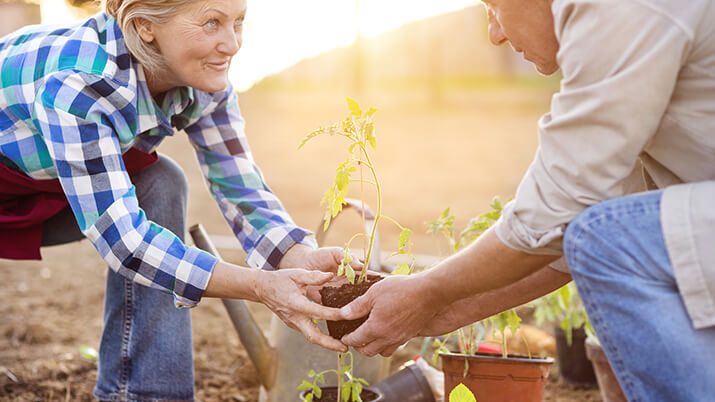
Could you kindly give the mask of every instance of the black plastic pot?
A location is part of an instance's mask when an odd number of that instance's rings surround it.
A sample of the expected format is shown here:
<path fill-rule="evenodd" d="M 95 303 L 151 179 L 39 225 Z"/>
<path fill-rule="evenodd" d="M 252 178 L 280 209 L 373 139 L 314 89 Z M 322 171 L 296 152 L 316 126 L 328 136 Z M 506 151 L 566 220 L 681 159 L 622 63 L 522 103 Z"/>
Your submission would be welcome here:
<path fill-rule="evenodd" d="M 597 387 L 597 382 L 592 362 L 587 357 L 585 344 L 586 334 L 583 328 L 572 330 L 572 344 L 568 345 L 565 333 L 560 327 L 555 327 L 554 331 L 556 340 L 557 352 L 558 356 L 557 358 L 560 376 L 563 381 L 570 384 L 589 387 Z"/>
<path fill-rule="evenodd" d="M 377 384 L 370 387 L 382 395 L 381 402 L 435 402 L 434 396 L 427 380 L 418 366 L 413 364 L 408 366 Z"/>
<path fill-rule="evenodd" d="M 367 387 L 363 389 L 361 397 L 364 402 L 384 402 L 383 396 L 377 391 L 371 387 Z M 328 387 L 321 387 L 324 394 L 328 393 L 332 393 L 337 398 L 337 387 L 333 386 Z M 304 391 L 299 394 L 300 401 L 305 401 L 305 396 L 309 391 Z M 322 396 L 325 397 L 325 395 Z"/>

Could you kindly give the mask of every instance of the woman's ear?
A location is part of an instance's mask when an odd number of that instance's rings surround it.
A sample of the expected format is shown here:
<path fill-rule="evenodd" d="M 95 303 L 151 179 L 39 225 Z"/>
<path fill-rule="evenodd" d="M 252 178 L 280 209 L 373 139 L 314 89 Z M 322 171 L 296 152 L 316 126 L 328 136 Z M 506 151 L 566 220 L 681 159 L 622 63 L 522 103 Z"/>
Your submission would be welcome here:
<path fill-rule="evenodd" d="M 155 35 L 153 30 L 154 24 L 150 21 L 146 19 L 142 18 L 135 18 L 133 21 L 136 30 L 142 40 L 147 43 L 152 43 L 155 39 Z"/>

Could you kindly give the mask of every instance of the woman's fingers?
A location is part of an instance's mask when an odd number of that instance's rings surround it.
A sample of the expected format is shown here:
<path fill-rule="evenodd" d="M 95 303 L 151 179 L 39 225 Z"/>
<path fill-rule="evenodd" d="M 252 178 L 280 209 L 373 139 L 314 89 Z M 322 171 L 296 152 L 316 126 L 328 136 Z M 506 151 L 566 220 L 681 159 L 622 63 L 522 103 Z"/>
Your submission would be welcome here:
<path fill-rule="evenodd" d="M 291 277 L 295 283 L 300 285 L 317 286 L 322 285 L 333 279 L 334 274 L 329 272 L 313 271 L 299 270 L 295 270 L 291 273 Z"/>
<path fill-rule="evenodd" d="M 324 306 L 311 301 L 307 297 L 303 296 L 302 297 L 294 299 L 289 307 L 297 313 L 314 319 L 320 319 L 333 321 L 342 320 L 342 315 L 339 309 Z"/>
<path fill-rule="evenodd" d="M 296 324 L 296 326 L 309 342 L 334 351 L 341 352 L 347 352 L 348 348 L 339 341 L 325 334 L 309 319 L 301 319 Z"/>

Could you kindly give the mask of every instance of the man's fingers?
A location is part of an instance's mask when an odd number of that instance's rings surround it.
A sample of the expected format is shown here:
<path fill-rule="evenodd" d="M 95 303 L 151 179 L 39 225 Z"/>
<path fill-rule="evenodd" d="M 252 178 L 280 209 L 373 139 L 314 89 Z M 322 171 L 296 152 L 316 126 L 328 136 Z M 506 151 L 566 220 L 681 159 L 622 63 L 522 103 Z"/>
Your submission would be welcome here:
<path fill-rule="evenodd" d="M 302 333 L 309 342 L 334 351 L 341 352 L 347 352 L 348 348 L 339 341 L 321 332 L 319 328 L 314 323 L 308 319 L 304 319 L 299 321 L 296 325 L 301 333 Z"/>
<path fill-rule="evenodd" d="M 353 301 L 347 305 L 341 308 L 342 318 L 346 320 L 351 320 L 356 319 L 367 316 L 370 312 L 373 305 L 370 293 L 366 293 Z"/>
<path fill-rule="evenodd" d="M 344 336 L 341 340 L 342 343 L 348 346 L 352 346 L 356 348 L 363 348 L 375 339 L 369 335 L 369 331 L 371 324 L 369 320 L 368 320 L 354 331 Z"/>
<path fill-rule="evenodd" d="M 381 351 L 380 354 L 381 355 L 385 357 L 389 357 L 396 352 L 395 351 L 402 345 L 392 345 L 394 346 L 389 346 Z"/>

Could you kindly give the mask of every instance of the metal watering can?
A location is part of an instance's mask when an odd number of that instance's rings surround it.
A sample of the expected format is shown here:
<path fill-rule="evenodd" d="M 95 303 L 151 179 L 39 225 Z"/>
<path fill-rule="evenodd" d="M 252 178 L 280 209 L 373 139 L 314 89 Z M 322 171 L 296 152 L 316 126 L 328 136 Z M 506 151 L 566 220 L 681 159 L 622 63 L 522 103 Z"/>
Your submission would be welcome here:
<path fill-rule="evenodd" d="M 328 369 L 335 369 L 337 364 L 336 353 L 309 343 L 300 333 L 289 328 L 277 317 L 273 316 L 268 337 L 263 333 L 250 312 L 246 303 L 242 300 L 223 299 L 223 303 L 247 353 L 256 368 L 261 384 L 259 402 L 295 402 L 298 398 L 297 386 L 303 379 L 307 379 L 307 373 L 312 369 L 318 372 Z M 353 352 L 355 374 L 373 384 L 377 384 L 389 374 L 390 358 L 379 356 L 370 358 Z M 189 231 L 197 247 L 220 258 L 219 254 L 201 225 L 195 225 Z M 365 232 L 369 234 L 375 222 L 375 215 L 367 208 L 363 208 L 360 201 L 348 199 L 346 209 L 352 209 L 365 218 Z M 381 271 L 379 237 L 375 237 L 370 270 Z M 322 244 L 327 232 L 322 225 L 316 232 L 317 244 Z M 326 386 L 336 385 L 334 376 L 326 376 Z M 321 330 L 327 333 L 325 322 L 320 323 Z"/>

